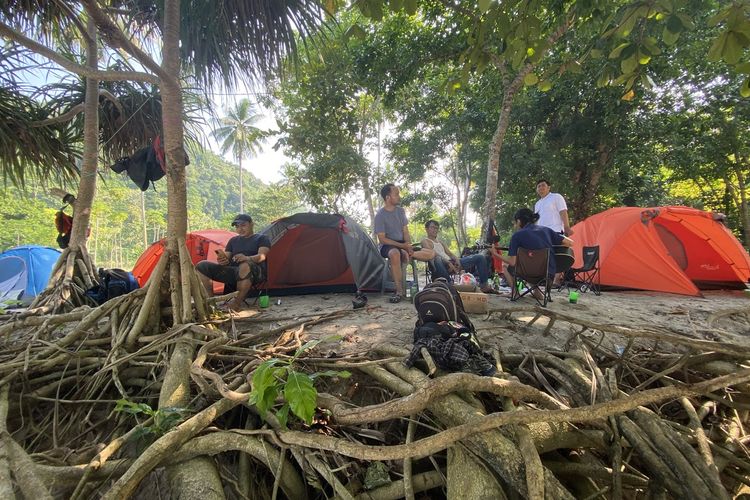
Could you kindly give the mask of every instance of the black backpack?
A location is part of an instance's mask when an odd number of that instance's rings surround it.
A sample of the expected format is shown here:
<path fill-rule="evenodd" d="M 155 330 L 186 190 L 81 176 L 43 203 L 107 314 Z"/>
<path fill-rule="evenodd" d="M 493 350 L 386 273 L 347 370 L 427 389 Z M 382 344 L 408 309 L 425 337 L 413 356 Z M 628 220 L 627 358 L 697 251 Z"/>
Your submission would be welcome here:
<path fill-rule="evenodd" d="M 427 323 L 458 322 L 470 331 L 476 331 L 466 313 L 460 296 L 452 284 L 443 278 L 437 278 L 414 296 L 414 303 L 418 317 L 415 327 L 419 328 Z"/>
<path fill-rule="evenodd" d="M 99 268 L 100 284 L 89 289 L 85 294 L 99 305 L 115 297 L 126 294 L 139 288 L 139 285 L 133 274 L 121 269 L 107 269 Z"/>

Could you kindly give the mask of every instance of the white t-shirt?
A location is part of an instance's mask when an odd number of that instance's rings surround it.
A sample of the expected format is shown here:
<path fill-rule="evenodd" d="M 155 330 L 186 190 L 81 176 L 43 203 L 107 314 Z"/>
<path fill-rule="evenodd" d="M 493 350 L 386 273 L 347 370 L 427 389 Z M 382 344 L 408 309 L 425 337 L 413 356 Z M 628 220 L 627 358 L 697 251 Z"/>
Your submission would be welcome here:
<path fill-rule="evenodd" d="M 564 224 L 559 211 L 567 210 L 567 206 L 563 197 L 557 193 L 550 193 L 546 196 L 538 200 L 533 210 L 541 216 L 537 224 L 550 228 L 557 232 L 562 232 L 564 229 Z"/>
<path fill-rule="evenodd" d="M 447 254 L 444 248 L 443 244 L 438 241 L 433 240 L 429 240 L 433 242 L 433 248 L 437 256 L 441 258 L 444 261 L 450 261 L 450 257 Z"/>

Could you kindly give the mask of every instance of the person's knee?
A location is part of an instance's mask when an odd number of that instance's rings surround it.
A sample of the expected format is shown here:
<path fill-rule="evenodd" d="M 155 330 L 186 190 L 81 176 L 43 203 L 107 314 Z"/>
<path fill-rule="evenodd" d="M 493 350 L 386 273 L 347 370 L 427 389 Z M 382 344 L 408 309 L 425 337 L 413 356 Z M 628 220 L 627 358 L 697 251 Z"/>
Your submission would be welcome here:
<path fill-rule="evenodd" d="M 388 252 L 388 257 L 393 265 L 397 265 L 400 264 L 401 260 L 401 252 L 399 249 L 393 248 Z"/>
<path fill-rule="evenodd" d="M 209 265 L 208 261 L 199 261 L 195 266 L 195 270 L 199 273 L 204 276 L 207 276 L 207 269 Z"/>

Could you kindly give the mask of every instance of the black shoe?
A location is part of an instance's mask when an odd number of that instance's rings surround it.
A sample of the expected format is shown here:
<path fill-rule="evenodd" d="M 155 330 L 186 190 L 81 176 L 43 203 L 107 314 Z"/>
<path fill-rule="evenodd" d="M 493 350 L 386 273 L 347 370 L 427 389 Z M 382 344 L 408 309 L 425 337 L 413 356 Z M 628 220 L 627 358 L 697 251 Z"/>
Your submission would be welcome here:
<path fill-rule="evenodd" d="M 353 309 L 357 309 L 362 308 L 366 306 L 368 300 L 366 295 L 360 292 L 356 292 L 355 296 L 353 300 L 352 299 Z"/>

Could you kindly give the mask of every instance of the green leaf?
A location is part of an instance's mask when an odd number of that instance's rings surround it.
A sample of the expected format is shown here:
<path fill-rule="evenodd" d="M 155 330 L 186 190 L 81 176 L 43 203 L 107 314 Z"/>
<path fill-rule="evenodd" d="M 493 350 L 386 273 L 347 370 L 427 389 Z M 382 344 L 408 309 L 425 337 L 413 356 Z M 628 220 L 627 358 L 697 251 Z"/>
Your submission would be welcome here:
<path fill-rule="evenodd" d="M 392 12 L 397 12 L 403 8 L 403 0 L 389 0 L 389 7 Z"/>
<path fill-rule="evenodd" d="M 361 40 L 365 39 L 366 33 L 361 26 L 357 24 L 354 24 L 346 31 L 345 36 L 346 39 L 355 38 Z"/>
<path fill-rule="evenodd" d="M 642 65 L 645 65 L 649 63 L 651 59 L 650 55 L 639 52 L 638 56 L 638 63 Z"/>
<path fill-rule="evenodd" d="M 691 18 L 686 14 L 684 13 L 678 13 L 676 14 L 684 28 L 690 30 L 694 29 L 695 25 Z"/>
<path fill-rule="evenodd" d="M 741 58 L 743 46 L 742 41 L 738 33 L 733 32 L 729 32 L 722 52 L 722 59 L 728 64 L 733 65 L 739 62 L 740 58 Z"/>
<path fill-rule="evenodd" d="M 545 80 L 541 82 L 540 82 L 538 86 L 539 90 L 543 92 L 546 92 L 552 89 L 552 84 L 549 80 Z"/>
<path fill-rule="evenodd" d="M 662 39 L 666 45 L 670 46 L 675 44 L 679 38 L 679 33 L 675 33 L 670 31 L 666 26 L 662 33 Z"/>
<path fill-rule="evenodd" d="M 289 408 L 290 410 L 289 403 L 285 403 L 280 410 L 276 412 L 276 417 L 283 429 L 287 427 Z"/>
<path fill-rule="evenodd" d="M 294 371 L 290 371 L 284 389 L 284 397 L 289 404 L 292 412 L 297 416 L 308 424 L 311 424 L 317 400 L 317 392 L 310 377 L 303 373 Z"/>
<path fill-rule="evenodd" d="M 592 59 L 597 59 L 602 57 L 603 55 L 601 50 L 596 49 L 592 49 L 590 52 L 590 55 Z"/>
<path fill-rule="evenodd" d="M 716 62 L 721 59 L 725 44 L 728 36 L 728 32 L 723 32 L 715 39 L 707 54 L 707 60 L 711 62 Z"/>
<path fill-rule="evenodd" d="M 683 25 L 680 19 L 677 15 L 671 15 L 667 20 L 666 27 L 670 32 L 679 34 L 683 29 Z"/>
<path fill-rule="evenodd" d="M 417 10 L 417 0 L 404 0 L 404 9 L 407 14 L 412 15 L 416 14 Z"/>
<path fill-rule="evenodd" d="M 623 73 L 624 74 L 632 73 L 637 68 L 638 64 L 638 59 L 635 54 L 629 58 L 622 60 L 620 65 Z"/>
<path fill-rule="evenodd" d="M 657 40 L 653 37 L 646 37 L 643 41 L 644 46 L 652 56 L 659 55 L 663 52 L 661 50 L 657 44 Z"/>
<path fill-rule="evenodd" d="M 739 73 L 750 74 L 750 62 L 745 62 L 739 64 L 735 66 L 735 70 L 739 72 Z"/>
<path fill-rule="evenodd" d="M 609 83 L 610 79 L 610 75 L 607 73 L 602 73 L 598 78 L 596 82 L 596 86 L 599 88 L 606 87 Z"/>
<path fill-rule="evenodd" d="M 528 73 L 524 78 L 524 85 L 528 86 L 532 86 L 536 84 L 539 80 L 538 76 L 534 73 Z"/>
<path fill-rule="evenodd" d="M 743 83 L 743 84 L 740 90 L 740 93 L 742 97 L 746 98 L 750 97 L 750 77 L 748 77 Z"/>
<path fill-rule="evenodd" d="M 274 404 L 279 392 L 278 385 L 279 383 L 276 378 L 277 370 L 285 370 L 285 368 L 278 369 L 273 367 L 279 360 L 273 359 L 263 363 L 254 371 L 252 379 L 252 389 L 249 398 L 249 403 L 257 406 L 262 415 L 271 408 Z"/>
<path fill-rule="evenodd" d="M 488 11 L 491 5 L 492 1 L 493 0 L 478 0 L 478 6 L 481 12 L 484 13 Z"/>
<path fill-rule="evenodd" d="M 707 23 L 709 27 L 716 26 L 728 17 L 730 13 L 730 9 L 726 8 L 715 15 L 708 19 Z"/>
<path fill-rule="evenodd" d="M 621 44 L 611 51 L 608 57 L 610 59 L 617 59 L 621 54 L 625 48 L 631 45 L 631 43 L 630 42 L 626 42 Z"/>

